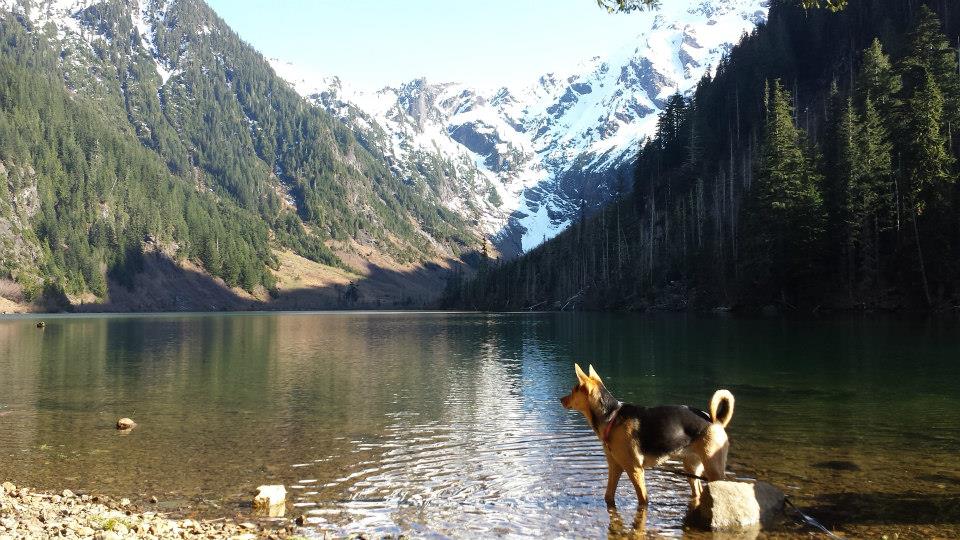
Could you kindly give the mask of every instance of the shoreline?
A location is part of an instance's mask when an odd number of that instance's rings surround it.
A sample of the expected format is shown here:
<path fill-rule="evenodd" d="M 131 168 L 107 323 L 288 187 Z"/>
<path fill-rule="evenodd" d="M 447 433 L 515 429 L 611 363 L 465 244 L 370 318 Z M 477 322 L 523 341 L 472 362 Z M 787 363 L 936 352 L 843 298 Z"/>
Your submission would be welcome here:
<path fill-rule="evenodd" d="M 237 516 L 206 520 L 174 517 L 164 512 L 152 510 L 148 507 L 131 503 L 129 499 L 79 492 L 75 493 L 68 489 L 57 493 L 18 486 L 9 481 L 0 484 L 0 540 L 11 540 L 58 537 L 75 539 L 114 540 L 133 537 L 158 540 L 192 538 L 226 538 L 238 540 L 275 539 L 297 540 L 305 537 L 296 534 L 299 528 L 295 519 L 243 517 Z"/>

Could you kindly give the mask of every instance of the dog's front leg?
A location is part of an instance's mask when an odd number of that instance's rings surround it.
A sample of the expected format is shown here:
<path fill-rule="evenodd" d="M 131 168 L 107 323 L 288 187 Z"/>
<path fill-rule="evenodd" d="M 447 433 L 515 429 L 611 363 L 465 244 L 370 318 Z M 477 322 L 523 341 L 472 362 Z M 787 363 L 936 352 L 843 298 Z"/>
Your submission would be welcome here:
<path fill-rule="evenodd" d="M 604 499 L 608 507 L 615 507 L 615 495 L 619 480 L 624 471 L 623 467 L 618 464 L 607 455 L 608 471 L 608 481 Z"/>

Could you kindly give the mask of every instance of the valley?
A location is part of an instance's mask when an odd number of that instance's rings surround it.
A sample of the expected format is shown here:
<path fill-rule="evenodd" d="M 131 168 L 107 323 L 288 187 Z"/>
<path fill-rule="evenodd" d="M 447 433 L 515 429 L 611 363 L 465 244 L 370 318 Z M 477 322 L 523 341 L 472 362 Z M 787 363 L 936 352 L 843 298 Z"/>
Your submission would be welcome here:
<path fill-rule="evenodd" d="M 675 92 L 687 93 L 738 39 L 765 18 L 767 1 L 708 2 L 647 13 L 638 26 L 636 40 L 565 73 L 543 74 L 526 87 L 486 90 L 416 79 L 396 88 L 360 90 L 335 77 L 306 75 L 282 60 L 266 60 L 200 0 L 5 0 L 1 3 L 4 69 L 23 93 L 7 92 L 0 157 L 0 248 L 3 252 L 2 272 L 10 284 L 4 311 L 64 309 L 133 311 L 212 310 L 275 306 L 291 287 L 312 292 L 292 303 L 300 309 L 344 308 L 342 287 L 370 288 L 362 307 L 432 305 L 450 273 L 472 275 L 483 257 L 511 259 L 525 253 L 630 188 L 634 159 L 643 141 L 651 136 L 666 99 Z M 28 118 L 39 114 L 60 131 L 58 137 L 32 129 Z M 151 279 L 156 260 L 164 260 L 159 272 L 185 278 Z M 38 92 L 51 98 L 37 103 Z"/>

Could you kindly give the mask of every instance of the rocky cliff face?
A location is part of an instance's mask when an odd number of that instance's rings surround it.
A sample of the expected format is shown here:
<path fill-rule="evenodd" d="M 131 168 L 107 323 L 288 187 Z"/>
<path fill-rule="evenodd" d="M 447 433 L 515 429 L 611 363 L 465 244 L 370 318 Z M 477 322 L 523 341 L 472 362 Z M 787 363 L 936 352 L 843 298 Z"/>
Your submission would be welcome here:
<path fill-rule="evenodd" d="M 505 256 L 515 256 L 531 249 L 564 229 L 582 213 L 592 211 L 631 185 L 631 164 L 642 142 L 654 132 L 658 115 L 670 94 L 690 92 L 698 82 L 746 32 L 765 20 L 769 0 L 708 0 L 665 3 L 659 11 L 645 13 L 640 20 L 637 39 L 615 52 L 588 60 L 567 74 L 545 74 L 527 87 L 484 92 L 456 83 L 433 84 L 421 79 L 398 87 L 371 91 L 360 90 L 337 78 L 311 78 L 291 65 L 273 60 L 274 68 L 302 94 L 363 134 L 366 141 L 388 157 L 393 174 L 436 195 L 448 208 L 466 217 L 484 232 Z"/>

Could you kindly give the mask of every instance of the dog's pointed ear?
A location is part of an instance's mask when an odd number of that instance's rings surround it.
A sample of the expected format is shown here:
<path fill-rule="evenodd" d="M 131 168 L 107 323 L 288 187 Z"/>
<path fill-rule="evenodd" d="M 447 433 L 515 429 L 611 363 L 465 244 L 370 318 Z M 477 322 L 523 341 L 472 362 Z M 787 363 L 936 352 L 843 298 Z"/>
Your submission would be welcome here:
<path fill-rule="evenodd" d="M 586 381 L 589 378 L 587 374 L 585 374 L 579 365 L 580 364 L 575 363 L 574 366 L 576 375 L 579 381 L 582 383 Z"/>
<path fill-rule="evenodd" d="M 591 364 L 591 365 L 588 366 L 589 377 L 597 382 L 601 384 L 603 384 L 601 379 Z"/>

